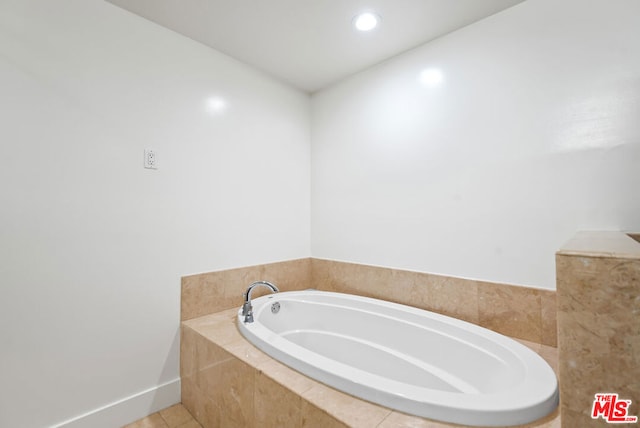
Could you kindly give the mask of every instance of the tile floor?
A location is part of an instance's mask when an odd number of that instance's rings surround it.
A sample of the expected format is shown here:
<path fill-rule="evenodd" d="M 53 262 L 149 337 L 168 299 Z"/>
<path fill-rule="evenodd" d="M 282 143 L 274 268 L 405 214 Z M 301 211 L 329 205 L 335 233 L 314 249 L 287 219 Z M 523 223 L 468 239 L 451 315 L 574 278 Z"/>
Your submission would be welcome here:
<path fill-rule="evenodd" d="M 182 404 L 176 404 L 125 426 L 122 428 L 203 428 L 193 417 Z"/>

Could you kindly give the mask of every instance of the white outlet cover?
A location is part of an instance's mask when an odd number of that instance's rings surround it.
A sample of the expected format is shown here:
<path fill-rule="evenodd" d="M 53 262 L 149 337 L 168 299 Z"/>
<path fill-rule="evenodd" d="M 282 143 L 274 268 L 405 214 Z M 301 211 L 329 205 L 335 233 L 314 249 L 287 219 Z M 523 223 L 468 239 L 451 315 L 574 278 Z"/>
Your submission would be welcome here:
<path fill-rule="evenodd" d="M 145 149 L 144 152 L 144 167 L 148 169 L 156 169 L 158 168 L 157 163 L 157 155 L 155 150 L 151 149 Z"/>

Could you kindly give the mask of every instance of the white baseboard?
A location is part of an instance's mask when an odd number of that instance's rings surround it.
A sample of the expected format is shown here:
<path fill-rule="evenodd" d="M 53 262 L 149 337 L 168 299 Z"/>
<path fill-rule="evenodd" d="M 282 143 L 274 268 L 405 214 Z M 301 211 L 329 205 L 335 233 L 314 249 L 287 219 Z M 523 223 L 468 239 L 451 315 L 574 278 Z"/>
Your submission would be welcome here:
<path fill-rule="evenodd" d="M 142 418 L 165 408 L 178 403 L 181 401 L 181 396 L 180 377 L 164 384 L 159 385 L 78 416 L 62 422 L 53 426 L 52 428 L 118 428 Z"/>

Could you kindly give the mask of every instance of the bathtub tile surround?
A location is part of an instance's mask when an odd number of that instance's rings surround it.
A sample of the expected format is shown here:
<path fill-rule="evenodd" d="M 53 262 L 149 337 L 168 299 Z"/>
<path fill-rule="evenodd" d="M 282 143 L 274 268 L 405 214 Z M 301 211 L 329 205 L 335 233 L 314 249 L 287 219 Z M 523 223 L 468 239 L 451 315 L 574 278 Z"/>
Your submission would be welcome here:
<path fill-rule="evenodd" d="M 434 311 L 475 323 L 479 322 L 477 295 L 477 286 L 475 281 L 388 268 L 320 259 L 313 258 L 311 262 L 312 276 L 314 287 L 321 290 L 332 291 L 354 294 L 381 299 Z"/>
<path fill-rule="evenodd" d="M 595 393 L 618 393 L 621 399 L 633 400 L 628 415 L 640 416 L 640 323 L 637 318 L 640 313 L 640 244 L 637 233 L 630 236 L 620 232 L 580 232 L 556 253 L 560 368 L 559 373 L 563 427 L 601 427 L 604 423 L 603 419 L 593 420 L 590 413 Z"/>
<path fill-rule="evenodd" d="M 557 343 L 555 316 L 555 291 L 549 290 L 480 281 L 416 272 L 312 258 L 311 263 L 311 276 L 313 288 L 361 295 L 409 305 L 440 313 L 474 323 L 506 335 L 555 347 Z"/>
<path fill-rule="evenodd" d="M 181 352 L 185 356 L 182 362 L 182 401 L 185 406 L 204 427 L 233 426 L 347 426 L 338 423 L 326 424 L 329 419 L 326 413 L 307 402 L 303 407 L 303 399 L 300 394 L 313 386 L 315 382 L 300 375 L 291 382 L 292 389 L 283 387 L 281 382 L 288 382 L 295 372 L 271 359 L 241 337 L 234 324 L 237 310 L 232 309 L 183 322 Z"/>
<path fill-rule="evenodd" d="M 299 290 L 308 288 L 349 293 L 382 299 L 413 306 L 462 319 L 519 339 L 547 360 L 554 369 L 558 366 L 556 356 L 555 291 L 492 283 L 404 270 L 311 258 L 307 258 L 186 276 L 182 280 L 180 372 L 183 404 L 204 427 L 233 426 L 283 426 L 295 422 L 298 426 L 344 427 L 348 426 L 413 427 L 446 427 L 450 425 L 406 415 L 363 401 L 327 387 L 279 363 L 257 349 L 242 337 L 234 324 L 236 311 L 240 307 L 246 286 L 256 280 L 271 280 L 283 291 Z M 559 410 L 545 419 L 526 426 L 544 428 L 559 427 Z M 276 415 L 266 409 L 279 409 Z M 264 291 L 256 289 L 255 298 Z"/>
<path fill-rule="evenodd" d="M 544 290 L 541 294 L 542 339 L 541 343 L 557 347 L 557 339 L 558 335 L 557 324 L 557 295 L 555 290 L 548 292 Z"/>
<path fill-rule="evenodd" d="M 181 321 L 186 320 L 238 306 L 242 300 L 243 287 L 255 281 L 267 278 L 278 285 L 281 290 L 288 291 L 308 288 L 311 281 L 309 277 L 310 271 L 309 267 L 310 259 L 304 258 L 289 261 L 272 263 L 199 274 L 182 277 L 181 286 Z M 252 295 L 257 297 L 263 294 L 263 290 L 256 289 Z"/>
<path fill-rule="evenodd" d="M 182 322 L 181 365 L 183 404 L 205 428 L 223 426 L 287 426 L 339 428 L 346 427 L 454 427 L 454 425 L 442 423 L 403 414 L 356 398 L 335 390 L 315 381 L 272 359 L 248 343 L 240 334 L 235 325 L 237 308 Z M 544 357 L 555 368 L 555 349 L 544 345 L 521 341 Z M 559 428 L 560 424 L 558 411 L 541 420 L 525 426 L 533 428 Z M 220 377 L 212 384 L 215 376 Z"/>
<path fill-rule="evenodd" d="M 258 371 L 255 376 L 254 381 L 254 387 L 255 391 L 254 398 L 254 420 L 253 425 L 261 427 L 296 427 L 301 425 L 301 397 L 289 390 L 283 387 L 262 373 Z"/>
<path fill-rule="evenodd" d="M 554 290 L 541 289 L 488 282 L 382 267 L 312 258 L 306 258 L 186 276 L 182 278 L 181 321 L 239 306 L 246 286 L 257 280 L 266 279 L 274 283 L 283 291 L 299 290 L 309 288 L 348 293 L 381 299 L 425 309 L 474 323 L 509 336 L 557 347 L 556 320 L 556 299 Z M 258 297 L 267 291 L 256 288 L 253 296 Z"/>
<path fill-rule="evenodd" d="M 479 324 L 482 326 L 509 336 L 524 339 L 538 343 L 542 343 L 542 297 L 544 290 L 482 282 L 478 284 Z"/>
<path fill-rule="evenodd" d="M 187 355 L 182 361 L 189 369 L 181 370 L 182 386 L 182 401 L 185 406 L 203 426 L 250 426 L 253 420 L 253 381 L 254 373 L 250 366 L 239 359 L 234 357 L 219 346 L 188 329 L 183 326 L 182 331 L 183 344 L 180 350 Z"/>

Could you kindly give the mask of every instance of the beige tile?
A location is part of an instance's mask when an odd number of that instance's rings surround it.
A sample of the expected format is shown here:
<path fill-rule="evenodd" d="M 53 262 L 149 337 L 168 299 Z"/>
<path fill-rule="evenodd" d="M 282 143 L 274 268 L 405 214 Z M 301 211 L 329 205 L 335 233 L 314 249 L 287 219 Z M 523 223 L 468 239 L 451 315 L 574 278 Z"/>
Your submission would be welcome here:
<path fill-rule="evenodd" d="M 531 288 L 483 282 L 478 282 L 479 321 L 481 326 L 512 337 L 524 339 L 538 343 L 542 341 L 541 301 L 540 290 Z"/>
<path fill-rule="evenodd" d="M 220 291 L 216 283 L 211 281 L 206 274 L 183 277 L 181 281 L 181 320 L 186 320 L 201 316 L 213 312 L 217 309 L 227 309 L 223 307 L 218 308 L 216 302 L 220 300 Z"/>
<path fill-rule="evenodd" d="M 327 260 L 312 258 L 310 261 L 310 274 L 311 288 L 327 291 L 336 291 L 331 282 L 332 275 L 330 267 L 332 262 Z"/>
<path fill-rule="evenodd" d="M 311 269 L 312 282 L 315 289 L 353 294 L 380 299 L 416 307 L 423 307 L 428 300 L 427 289 L 424 284 L 418 284 L 418 280 L 425 275 L 417 272 L 374 266 L 317 259 L 312 259 Z"/>
<path fill-rule="evenodd" d="M 407 271 L 374 266 L 317 259 L 312 259 L 311 268 L 311 274 L 313 287 L 320 290 L 340 292 L 376 298 L 419 307 L 416 303 L 425 301 L 426 297 L 420 295 L 415 283 L 418 273 Z"/>
<path fill-rule="evenodd" d="M 541 357 L 549 364 L 556 374 L 557 377 L 559 374 L 559 356 L 557 348 L 544 345 L 540 345 L 540 349 L 538 352 Z"/>
<path fill-rule="evenodd" d="M 321 290 L 341 292 L 369 297 L 380 298 L 388 297 L 392 290 L 392 270 L 390 269 L 367 265 L 326 260 L 318 260 L 314 259 L 312 266 L 312 281 L 313 287 Z"/>
<path fill-rule="evenodd" d="M 331 261 L 326 261 L 326 265 L 329 290 L 333 291 L 360 294 L 358 291 L 362 284 L 354 284 L 352 279 L 356 276 L 355 272 L 357 268 L 357 265 L 351 263 L 347 263 Z"/>
<path fill-rule="evenodd" d="M 223 298 L 226 303 L 228 308 L 239 308 L 242 304 L 247 287 L 253 282 L 262 280 L 270 282 L 274 284 L 282 291 L 288 291 L 304 289 L 310 287 L 310 271 L 309 267 L 310 263 L 310 259 L 307 258 L 259 265 L 236 269 L 211 274 L 220 276 L 219 282 L 223 285 Z M 252 298 L 256 298 L 269 293 L 267 289 L 259 286 L 252 291 Z"/>
<path fill-rule="evenodd" d="M 356 290 L 358 294 L 379 299 L 385 299 L 393 301 L 397 301 L 401 298 L 395 289 L 395 285 L 392 279 L 394 270 L 386 268 L 364 265 L 350 265 L 351 269 L 348 273 L 349 286 Z"/>
<path fill-rule="evenodd" d="M 617 392 L 622 398 L 632 400 L 632 414 L 637 415 L 640 410 L 640 384 L 637 380 L 640 376 L 640 324 L 637 316 L 640 312 L 640 261 L 627 258 L 590 257 L 581 255 L 556 254 L 558 314 L 558 344 L 560 352 L 559 370 L 563 424 L 567 426 L 596 426 L 588 412 L 596 392 Z"/>
<path fill-rule="evenodd" d="M 244 292 L 249 284 L 254 281 L 263 280 L 274 282 L 282 291 L 310 288 L 310 259 L 306 258 L 281 262 L 232 269 L 187 276 L 183 277 L 181 283 L 181 320 L 187 320 L 232 308 L 241 306 Z M 255 296 L 261 295 L 265 291 L 256 289 Z"/>
<path fill-rule="evenodd" d="M 262 374 L 268 377 L 291 390 L 299 395 L 318 384 L 318 382 L 308 377 L 303 375 L 287 366 L 273 359 L 269 358 L 266 362 L 260 364 L 256 367 L 262 372 Z"/>
<path fill-rule="evenodd" d="M 198 419 L 196 412 L 198 405 L 196 402 L 196 396 L 200 393 L 198 389 L 194 378 L 188 377 L 181 377 L 181 403 L 194 418 Z"/>
<path fill-rule="evenodd" d="M 301 397 L 271 379 L 263 374 L 258 373 L 255 377 L 254 416 L 254 422 L 255 426 L 266 427 L 298 427 L 302 424 L 301 413 Z"/>
<path fill-rule="evenodd" d="M 301 405 L 301 428 L 348 428 L 349 426 L 330 415 L 326 412 L 322 410 L 305 400 L 302 400 Z"/>
<path fill-rule="evenodd" d="M 579 427 L 580 428 L 601 428 L 609 426 L 615 427 L 620 425 L 609 425 L 600 420 L 593 420 L 591 419 L 587 409 L 580 411 L 575 411 L 569 408 L 563 406 L 561 409 L 561 415 L 562 427 L 567 428 Z"/>
<path fill-rule="evenodd" d="M 459 426 L 422 418 L 393 411 L 380 425 L 379 423 L 378 428 L 442 428 L 455 427 Z"/>
<path fill-rule="evenodd" d="M 518 426 L 524 428 L 561 428 L 560 409 L 556 408 L 553 412 L 543 418 L 528 424 Z"/>
<path fill-rule="evenodd" d="M 248 285 L 253 282 L 261 279 L 260 272 L 262 265 L 253 266 L 212 273 L 210 275 L 211 281 L 215 281 L 219 289 L 219 295 L 215 310 L 210 312 L 216 312 L 232 308 L 240 308 L 244 299 L 244 293 Z"/>
<path fill-rule="evenodd" d="M 377 426 L 380 423 L 388 416 L 391 410 L 359 399 L 326 386 L 319 384 L 302 393 L 302 397 L 314 405 L 351 427 L 361 427 L 365 428 Z"/>
<path fill-rule="evenodd" d="M 384 299 L 411 306 L 426 309 L 429 301 L 429 288 L 424 279 L 426 275 L 418 272 L 395 269 L 391 269 L 391 282 L 392 286 L 389 294 L 391 299 Z"/>
<path fill-rule="evenodd" d="M 221 345 L 238 340 L 241 336 L 235 325 L 236 321 L 236 310 L 232 309 L 220 312 L 214 315 L 209 315 L 201 317 L 184 322 L 184 325 L 196 330 L 200 335 Z"/>
<path fill-rule="evenodd" d="M 191 420 L 177 427 L 178 428 L 203 428 L 201 424 L 199 424 L 196 420 L 192 419 Z"/>
<path fill-rule="evenodd" d="M 436 421 L 393 411 L 377 428 L 448 428 L 465 427 L 468 425 L 462 425 Z M 536 421 L 526 424 L 516 426 L 520 428 L 560 428 L 560 414 L 558 408 L 554 412 Z"/>
<path fill-rule="evenodd" d="M 251 365 L 256 366 L 270 359 L 269 357 L 249 342 L 242 336 L 237 327 L 237 319 L 235 310 L 228 310 L 220 313 L 203 317 L 185 322 L 195 326 L 209 344 L 214 342 L 230 354 Z M 201 321 L 203 318 L 208 320 L 205 322 Z"/>
<path fill-rule="evenodd" d="M 220 365 L 220 369 L 216 377 L 217 381 L 214 385 L 209 384 L 209 390 L 205 393 L 223 410 L 220 414 L 220 421 L 221 425 L 230 427 L 253 426 L 254 404 L 254 379 L 256 370 L 243 362 L 235 358 Z"/>
<path fill-rule="evenodd" d="M 547 290 L 478 281 L 403 270 L 318 259 L 312 259 L 310 266 L 313 286 L 317 289 L 349 293 L 388 300 L 436 312 L 481 325 L 510 336 L 522 338 L 552 346 L 557 346 L 556 327 L 555 292 Z"/>
<path fill-rule="evenodd" d="M 560 391 L 562 399 L 563 412 L 568 409 L 583 413 L 586 403 L 592 403 L 594 394 L 600 392 L 616 391 L 621 394 L 620 387 L 613 388 L 610 382 L 615 381 L 614 377 L 608 377 L 606 363 L 602 363 L 608 360 L 611 353 L 610 345 L 603 341 L 603 337 L 595 332 L 586 332 L 580 323 L 576 322 L 561 322 L 562 329 L 572 329 L 571 335 L 561 335 L 559 339 L 560 359 L 559 369 L 560 377 Z M 596 346 L 592 345 L 597 342 L 601 343 Z"/>
<path fill-rule="evenodd" d="M 261 279 L 265 278 L 278 286 L 281 291 L 304 290 L 312 287 L 311 274 L 311 258 L 300 259 L 283 262 L 264 265 L 261 274 Z"/>
<path fill-rule="evenodd" d="M 181 394 L 182 404 L 194 418 L 198 422 L 205 428 L 219 427 L 219 410 L 209 398 L 202 392 L 193 379 L 186 378 L 181 380 Z"/>
<path fill-rule="evenodd" d="M 190 318 L 215 311 L 239 308 L 246 285 L 255 280 L 264 279 L 274 282 L 283 290 L 302 289 L 311 287 L 323 290 L 344 292 L 383 299 L 434 311 L 475 323 L 485 323 L 510 335 L 510 330 L 527 330 L 523 337 L 553 346 L 557 343 L 555 330 L 554 292 L 501 284 L 493 284 L 464 279 L 396 269 L 319 259 L 301 259 L 183 277 L 183 319 Z M 509 305 L 514 298 L 523 305 L 524 311 L 518 310 L 511 311 Z M 255 297 L 267 291 L 256 288 Z M 533 317 L 540 320 L 539 326 L 532 325 Z M 501 319 L 511 321 L 502 327 Z M 483 299 L 491 301 L 483 306 Z M 492 309 L 493 303 L 499 303 Z"/>
<path fill-rule="evenodd" d="M 211 369 L 234 358 L 234 357 L 221 347 L 212 341 L 198 334 L 196 344 L 196 364 L 193 377 L 195 378 L 197 383 L 200 388 L 204 388 L 200 379 Z"/>
<path fill-rule="evenodd" d="M 202 403 L 202 413 L 199 418 L 196 418 L 203 428 L 224 428 L 226 425 L 223 424 L 223 415 L 227 409 L 221 408 L 220 403 L 215 402 L 208 397 L 203 395 L 200 399 Z"/>
<path fill-rule="evenodd" d="M 542 338 L 541 343 L 548 346 L 557 347 L 557 307 L 556 290 L 540 290 L 541 296 L 541 306 Z"/>
<path fill-rule="evenodd" d="M 180 358 L 180 373 L 181 377 L 188 377 L 194 375 L 196 364 L 196 340 L 197 334 L 193 329 L 181 324 Z"/>
<path fill-rule="evenodd" d="M 210 342 L 205 351 L 208 355 L 202 358 L 207 358 L 206 363 L 200 366 L 195 376 L 197 386 L 203 393 L 217 402 L 226 391 L 224 385 L 241 390 L 245 390 L 247 386 L 253 384 L 253 369 L 243 362 L 236 358 L 225 350 Z"/>
<path fill-rule="evenodd" d="M 430 310 L 449 316 L 478 324 L 479 320 L 478 283 L 475 281 L 458 278 L 439 276 L 433 276 L 429 289 Z"/>
<path fill-rule="evenodd" d="M 127 425 L 122 428 L 168 428 L 168 426 L 158 412 L 153 414 L 128 425 Z"/>
<path fill-rule="evenodd" d="M 194 419 L 185 407 L 181 404 L 177 404 L 175 405 L 164 409 L 159 412 L 161 416 L 167 424 L 169 428 L 176 428 Z"/>
<path fill-rule="evenodd" d="M 204 428 L 240 426 L 252 426 L 253 420 L 254 370 L 235 358 L 230 359 L 209 367 L 200 373 L 199 383 L 191 382 L 184 385 L 182 399 L 186 408 Z"/>
<path fill-rule="evenodd" d="M 365 295 L 410 305 L 479 324 L 511 336 L 520 337 L 553 346 L 557 346 L 556 328 L 555 292 L 524 287 L 496 284 L 424 273 L 368 266 L 332 261 L 312 259 L 312 274 L 315 286 L 321 289 Z"/>
<path fill-rule="evenodd" d="M 516 341 L 526 346 L 535 352 L 539 354 L 542 347 L 542 345 L 538 343 L 533 342 L 522 339 L 514 338 Z"/>
<path fill-rule="evenodd" d="M 251 421 L 253 396 L 253 370 L 220 347 L 203 338 L 203 346 L 198 348 L 198 357 L 199 363 L 194 382 L 190 386 L 196 388 L 191 394 L 186 396 L 183 391 L 183 401 L 186 407 L 205 428 L 223 426 L 233 426 L 224 424 L 230 421 L 242 423 Z M 246 403 L 244 409 L 242 403 Z"/>
<path fill-rule="evenodd" d="M 237 340 L 226 345 L 225 348 L 229 353 L 248 364 L 254 367 L 256 367 L 263 363 L 270 361 L 272 358 L 257 348 L 243 337 L 239 337 Z"/>

